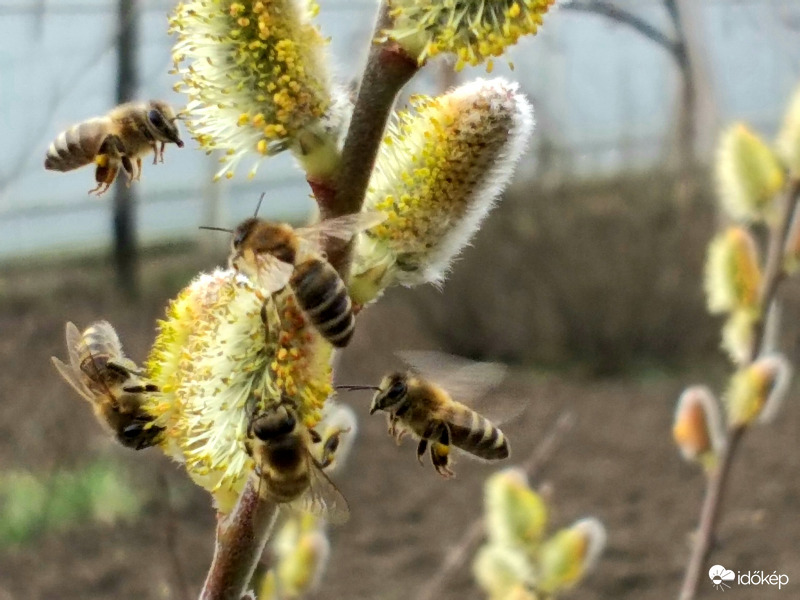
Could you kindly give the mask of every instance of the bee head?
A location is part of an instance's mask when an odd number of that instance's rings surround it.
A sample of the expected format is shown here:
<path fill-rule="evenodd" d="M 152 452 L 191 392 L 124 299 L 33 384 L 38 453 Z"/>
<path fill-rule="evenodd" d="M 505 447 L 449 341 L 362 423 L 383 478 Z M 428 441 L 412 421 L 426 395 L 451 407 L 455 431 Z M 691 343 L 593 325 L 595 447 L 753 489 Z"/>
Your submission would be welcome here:
<path fill-rule="evenodd" d="M 408 389 L 407 382 L 408 378 L 406 374 L 398 373 L 394 373 L 383 378 L 373 399 L 369 414 L 373 414 L 378 410 L 385 410 L 399 403 L 406 397 Z"/>
<path fill-rule="evenodd" d="M 148 104 L 148 108 L 147 119 L 154 135 L 159 141 L 175 143 L 179 147 L 183 147 L 184 144 L 180 137 L 176 124 L 176 116 L 174 111 L 171 106 L 165 102 L 157 100 L 151 100 Z"/>
<path fill-rule="evenodd" d="M 244 255 L 245 250 L 249 250 L 258 255 L 268 254 L 281 261 L 294 265 L 297 254 L 298 242 L 292 228 L 285 224 L 271 222 L 252 217 L 239 224 L 233 232 L 231 261 L 231 266 L 235 268 L 239 265 L 238 259 Z"/>
<path fill-rule="evenodd" d="M 293 412 L 283 405 L 280 405 L 254 417 L 250 424 L 249 430 L 251 435 L 263 441 L 275 441 L 293 433 L 297 425 L 297 420 Z"/>

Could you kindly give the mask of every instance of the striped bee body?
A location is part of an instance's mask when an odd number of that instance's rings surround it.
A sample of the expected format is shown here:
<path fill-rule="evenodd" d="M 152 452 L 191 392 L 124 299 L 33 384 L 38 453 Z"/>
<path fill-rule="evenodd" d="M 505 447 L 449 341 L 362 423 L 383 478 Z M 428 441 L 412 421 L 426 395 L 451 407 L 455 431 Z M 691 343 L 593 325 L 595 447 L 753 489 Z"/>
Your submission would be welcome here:
<path fill-rule="evenodd" d="M 158 393 L 158 388 L 141 377 L 134 362 L 124 356 L 118 336 L 111 325 L 103 320 L 93 324 L 81 333 L 73 323 L 67 323 L 66 336 L 69 358 L 69 365 L 53 356 L 52 362 L 63 378 L 85 399 L 90 403 L 99 422 L 124 446 L 138 450 L 153 446 L 160 442 L 164 428 L 153 423 L 154 417 L 148 413 L 145 407 L 151 394 Z"/>
<path fill-rule="evenodd" d="M 489 420 L 476 412 L 464 406 L 460 406 L 460 410 L 450 411 L 450 418 L 447 423 L 450 430 L 450 437 L 452 445 L 473 455 L 488 460 L 500 460 L 509 457 L 509 445 L 502 431 Z"/>
<path fill-rule="evenodd" d="M 446 389 L 409 371 L 392 373 L 383 378 L 373 398 L 370 415 L 380 410 L 387 413 L 389 432 L 398 442 L 409 432 L 418 440 L 417 455 L 420 462 L 428 449 L 432 464 L 438 473 L 446 478 L 452 477 L 450 447 L 455 447 L 473 456 L 487 460 L 500 460 L 508 458 L 510 451 L 509 443 L 500 429 L 488 419 L 466 405 L 454 400 Z"/>
<path fill-rule="evenodd" d="M 289 282 L 301 309 L 314 326 L 325 339 L 336 347 L 345 347 L 352 337 L 355 325 L 352 303 L 344 283 L 334 268 L 326 261 L 320 258 L 310 258 L 296 265 Z"/>
<path fill-rule="evenodd" d="M 94 163 L 96 164 L 95 179 L 99 185 L 89 192 L 105 193 L 115 179 L 120 169 L 124 169 L 130 181 L 140 178 L 142 157 L 151 151 L 155 154 L 154 163 L 163 159 L 165 143 L 174 143 L 180 147 L 184 146 L 175 124 L 176 116 L 174 110 L 165 102 L 158 100 L 123 104 L 114 108 L 105 116 L 92 118 L 77 124 L 59 134 L 48 148 L 44 165 L 46 169 L 61 172 L 70 171 Z"/>
<path fill-rule="evenodd" d="M 107 136 L 112 132 L 113 124 L 110 118 L 106 116 L 91 119 L 75 125 L 63 132 L 51 143 L 46 156 L 45 163 L 45 169 L 65 172 L 79 168 L 93 162 Z"/>

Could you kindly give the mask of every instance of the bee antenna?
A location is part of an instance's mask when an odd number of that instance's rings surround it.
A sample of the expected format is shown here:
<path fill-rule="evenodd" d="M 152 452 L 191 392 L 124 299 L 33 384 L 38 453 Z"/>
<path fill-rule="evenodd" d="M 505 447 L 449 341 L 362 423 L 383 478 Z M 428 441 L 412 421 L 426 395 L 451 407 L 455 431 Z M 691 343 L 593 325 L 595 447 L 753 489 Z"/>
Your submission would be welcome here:
<path fill-rule="evenodd" d="M 200 226 L 199 229 L 204 230 L 220 231 L 225 232 L 231 234 L 233 233 L 233 230 L 219 227 L 209 226 Z"/>
<path fill-rule="evenodd" d="M 260 207 L 266 194 L 265 192 L 262 192 L 258 202 L 254 213 L 253 218 L 256 218 L 260 209 Z"/>
<path fill-rule="evenodd" d="M 360 390 L 373 390 L 377 391 L 380 390 L 380 387 L 376 386 L 350 385 L 339 385 L 334 387 L 336 388 L 334 389 L 341 390 L 353 391 Z"/>

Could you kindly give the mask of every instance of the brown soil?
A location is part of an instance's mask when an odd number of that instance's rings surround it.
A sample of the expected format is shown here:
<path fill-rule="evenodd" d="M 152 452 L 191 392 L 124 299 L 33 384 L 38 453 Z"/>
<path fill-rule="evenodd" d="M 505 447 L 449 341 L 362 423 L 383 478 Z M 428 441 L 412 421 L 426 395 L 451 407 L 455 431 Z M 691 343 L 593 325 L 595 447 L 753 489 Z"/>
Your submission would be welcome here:
<path fill-rule="evenodd" d="M 214 516 L 207 496 L 155 450 L 136 454 L 109 442 L 86 408 L 59 379 L 48 361 L 51 354 L 63 355 L 63 323 L 70 319 L 81 325 L 107 317 L 117 328 L 131 357 L 143 359 L 152 340 L 155 319 L 162 315 L 165 301 L 207 260 L 154 258 L 143 261 L 143 282 L 146 291 L 139 307 L 126 303 L 104 279 L 111 271 L 101 265 L 42 266 L 8 269 L 0 278 L 0 390 L 0 463 L 3 469 L 29 469 L 41 472 L 75 467 L 100 457 L 114 457 L 134 484 L 151 498 L 141 518 L 133 523 L 97 524 L 64 533 L 46 532 L 29 546 L 0 550 L 0 599 L 186 599 L 196 597 L 212 553 Z M 510 465 L 525 461 L 548 434 L 559 414 L 573 413 L 576 425 L 560 438 L 558 448 L 534 477 L 550 491 L 555 527 L 589 514 L 601 518 L 609 531 L 609 544 L 595 572 L 567 598 L 578 600 L 609 598 L 657 600 L 675 598 L 704 486 L 701 472 L 680 460 L 669 435 L 674 402 L 684 385 L 704 380 L 718 390 L 725 377 L 723 369 L 699 367 L 691 374 L 646 374 L 606 380 L 583 379 L 569 374 L 517 370 L 499 393 L 516 395 L 529 408 L 506 429 L 514 450 Z M 332 558 L 317 599 L 413 599 L 438 570 L 445 556 L 482 512 L 482 482 L 494 469 L 468 460 L 457 463 L 458 478 L 444 482 L 429 465 L 419 467 L 409 442 L 398 448 L 386 434 L 383 419 L 366 416 L 367 397 L 355 396 L 350 400 L 361 417 L 359 434 L 349 465 L 336 481 L 350 502 L 352 517 L 348 524 L 331 530 Z M 800 598 L 800 518 L 800 451 L 800 412 L 791 400 L 776 423 L 748 434 L 735 469 L 713 561 L 733 569 L 788 573 L 789 588 L 731 588 L 724 598 Z M 421 330 L 408 293 L 400 290 L 363 314 L 352 346 L 345 352 L 338 376 L 341 382 L 372 382 L 395 364 L 394 350 L 431 347 L 436 344 Z M 480 598 L 466 564 L 453 576 L 439 599 Z M 700 598 L 715 598 L 717 593 L 704 579 Z"/>

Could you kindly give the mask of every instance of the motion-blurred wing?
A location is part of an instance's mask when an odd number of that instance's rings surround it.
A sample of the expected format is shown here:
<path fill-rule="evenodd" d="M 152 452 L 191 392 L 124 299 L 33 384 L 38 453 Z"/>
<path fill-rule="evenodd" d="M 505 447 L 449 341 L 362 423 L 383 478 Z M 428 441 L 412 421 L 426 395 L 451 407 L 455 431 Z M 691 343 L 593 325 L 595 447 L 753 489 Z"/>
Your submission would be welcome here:
<path fill-rule="evenodd" d="M 288 263 L 281 261 L 271 254 L 267 253 L 261 253 L 256 257 L 258 282 L 265 292 L 270 295 L 284 288 L 288 284 L 295 266 Z"/>
<path fill-rule="evenodd" d="M 307 227 L 296 229 L 295 232 L 302 242 L 318 249 L 325 237 L 332 237 L 348 241 L 359 232 L 370 228 L 386 220 L 386 214 L 380 211 L 366 211 L 325 220 Z"/>
<path fill-rule="evenodd" d="M 504 378 L 507 369 L 505 365 L 501 363 L 477 362 L 453 355 L 435 351 L 402 351 L 397 354 L 411 369 L 423 378 L 435 383 L 449 392 L 454 399 L 464 403 L 470 403 L 485 395 L 491 389 L 498 386 Z"/>
<path fill-rule="evenodd" d="M 518 415 L 524 410 L 525 406 L 518 398 L 504 394 L 488 394 L 502 382 L 508 369 L 503 363 L 477 362 L 462 357 L 435 351 L 404 351 L 397 354 L 410 368 L 424 379 L 441 387 L 456 401 L 464 404 L 477 411 L 495 424 L 506 422 Z"/>

